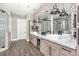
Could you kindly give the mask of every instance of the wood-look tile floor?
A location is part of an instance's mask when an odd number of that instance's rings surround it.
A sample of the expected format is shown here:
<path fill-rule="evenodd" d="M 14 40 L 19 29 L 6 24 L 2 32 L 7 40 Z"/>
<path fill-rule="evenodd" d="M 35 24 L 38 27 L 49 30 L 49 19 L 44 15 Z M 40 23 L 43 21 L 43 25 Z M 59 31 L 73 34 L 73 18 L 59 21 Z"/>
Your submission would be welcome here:
<path fill-rule="evenodd" d="M 11 42 L 11 44 L 9 48 L 7 50 L 0 53 L 0 56 L 43 56 L 43 54 L 39 51 L 40 50 L 35 47 L 30 43 L 25 40 L 19 40 Z"/>

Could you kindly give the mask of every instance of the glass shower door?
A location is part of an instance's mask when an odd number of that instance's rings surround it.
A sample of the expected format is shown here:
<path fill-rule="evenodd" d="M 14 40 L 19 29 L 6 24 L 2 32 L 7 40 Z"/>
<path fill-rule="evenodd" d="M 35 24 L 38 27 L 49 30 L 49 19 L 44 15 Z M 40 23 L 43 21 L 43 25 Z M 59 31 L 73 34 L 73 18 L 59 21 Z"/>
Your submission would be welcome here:
<path fill-rule="evenodd" d="M 0 48 L 5 48 L 5 39 L 6 27 L 6 21 L 5 17 L 1 12 L 0 17 Z"/>

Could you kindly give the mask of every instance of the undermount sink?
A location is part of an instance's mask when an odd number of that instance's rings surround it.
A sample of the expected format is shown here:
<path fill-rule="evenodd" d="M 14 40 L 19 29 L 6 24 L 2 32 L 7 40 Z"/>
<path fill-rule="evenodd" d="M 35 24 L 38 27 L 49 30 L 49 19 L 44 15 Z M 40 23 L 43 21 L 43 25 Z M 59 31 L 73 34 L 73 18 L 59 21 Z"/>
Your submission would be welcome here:
<path fill-rule="evenodd" d="M 47 34 L 46 37 L 54 40 L 59 40 L 60 35 L 56 34 Z"/>
<path fill-rule="evenodd" d="M 56 34 L 47 34 L 46 37 L 51 39 L 54 40 L 66 41 L 71 40 L 71 35 L 69 34 L 64 34 L 60 35 Z"/>

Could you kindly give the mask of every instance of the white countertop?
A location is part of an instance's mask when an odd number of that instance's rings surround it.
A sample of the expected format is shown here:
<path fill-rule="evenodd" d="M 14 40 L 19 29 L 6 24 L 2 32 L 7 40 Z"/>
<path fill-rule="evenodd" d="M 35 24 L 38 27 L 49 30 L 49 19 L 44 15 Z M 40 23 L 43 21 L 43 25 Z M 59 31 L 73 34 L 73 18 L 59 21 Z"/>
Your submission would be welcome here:
<path fill-rule="evenodd" d="M 73 39 L 72 40 L 68 39 L 57 39 L 57 37 L 59 35 L 55 35 L 56 37 L 53 38 L 51 34 L 51 36 L 47 35 L 40 35 L 36 33 L 38 32 L 32 32 L 29 34 L 32 34 L 41 38 L 48 40 L 52 42 L 54 42 L 61 45 L 65 46 L 69 48 L 76 49 L 77 45 L 77 41 Z M 65 34 L 65 36 L 66 36 L 66 35 Z"/>

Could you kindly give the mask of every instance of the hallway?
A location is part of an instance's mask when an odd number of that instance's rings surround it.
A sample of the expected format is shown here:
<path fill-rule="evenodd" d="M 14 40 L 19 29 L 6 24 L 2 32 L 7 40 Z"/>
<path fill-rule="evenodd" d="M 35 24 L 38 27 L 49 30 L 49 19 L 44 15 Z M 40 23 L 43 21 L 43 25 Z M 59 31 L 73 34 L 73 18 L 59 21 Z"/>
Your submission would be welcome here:
<path fill-rule="evenodd" d="M 4 51 L 0 53 L 0 56 L 42 56 L 42 54 L 43 53 L 39 52 L 40 51 L 36 48 L 30 43 L 25 40 L 19 40 L 11 42 L 11 44 L 8 50 Z"/>

